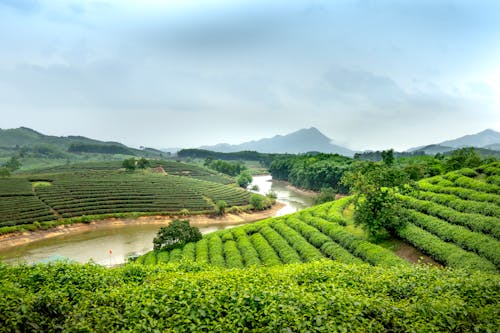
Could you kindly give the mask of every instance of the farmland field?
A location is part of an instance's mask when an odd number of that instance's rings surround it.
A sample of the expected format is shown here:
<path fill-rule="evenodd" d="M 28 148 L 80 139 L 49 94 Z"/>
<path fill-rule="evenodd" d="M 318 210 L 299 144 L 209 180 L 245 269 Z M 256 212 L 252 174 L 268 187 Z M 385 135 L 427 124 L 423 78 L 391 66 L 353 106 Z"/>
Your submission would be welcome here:
<path fill-rule="evenodd" d="M 64 171 L 65 167 L 56 167 L 52 171 L 46 170 L 42 173 L 22 175 L 10 178 L 0 179 L 0 227 L 5 228 L 22 225 L 72 218 L 124 213 L 171 214 L 182 212 L 191 213 L 213 213 L 215 203 L 223 199 L 229 207 L 238 206 L 248 206 L 250 193 L 233 185 L 226 185 L 231 179 L 199 167 L 176 162 L 164 161 L 156 164 L 162 167 L 161 172 L 146 171 L 133 173 L 116 170 L 117 165 L 111 162 L 79 165 L 73 172 Z"/>
<path fill-rule="evenodd" d="M 403 202 L 405 213 L 409 220 L 408 224 L 397 233 L 401 238 L 429 255 L 434 259 L 447 266 L 494 271 L 500 269 L 500 187 L 491 181 L 493 175 L 497 175 L 500 171 L 498 162 L 475 169 L 464 169 L 443 175 L 425 179 L 419 182 L 419 190 L 409 195 L 401 195 L 400 198 Z"/>
<path fill-rule="evenodd" d="M 462 170 L 439 177 L 434 177 L 420 182 L 420 190 L 411 195 L 398 195 L 405 207 L 404 212 L 408 220 L 405 226 L 398 231 L 399 237 L 445 266 L 473 270 L 497 272 L 500 267 L 500 244 L 499 240 L 500 216 L 498 186 L 487 182 L 488 176 L 495 173 L 497 164 L 476 170 Z M 406 263 L 390 251 L 380 247 L 352 233 L 349 228 L 344 227 L 347 223 L 343 212 L 351 199 L 346 198 L 310 208 L 294 214 L 262 221 L 230 230 L 221 231 L 205 236 L 201 243 L 209 246 L 195 244 L 196 249 L 200 249 L 199 257 L 200 261 L 223 267 L 240 267 L 258 265 L 270 266 L 329 258 L 349 263 L 365 261 L 375 265 L 397 265 Z M 155 257 L 165 255 L 152 252 L 138 260 L 149 265 L 158 261 Z M 183 257 L 183 251 L 176 249 L 174 256 L 165 262 L 180 261 Z M 460 184 L 474 184 L 475 190 L 460 186 Z M 442 193 L 443 191 L 461 193 L 462 197 Z M 199 260 L 196 252 L 189 259 Z M 449 180 L 450 178 L 457 179 L 455 183 Z"/>

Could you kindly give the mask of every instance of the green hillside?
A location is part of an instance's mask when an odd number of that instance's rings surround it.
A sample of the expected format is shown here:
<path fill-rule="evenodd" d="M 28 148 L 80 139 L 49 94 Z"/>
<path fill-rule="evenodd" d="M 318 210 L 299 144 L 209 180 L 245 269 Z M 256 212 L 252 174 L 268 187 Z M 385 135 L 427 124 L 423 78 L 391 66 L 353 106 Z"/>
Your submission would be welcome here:
<path fill-rule="evenodd" d="M 223 185 L 232 180 L 211 172 L 207 169 L 175 162 L 159 162 L 165 167 L 159 172 L 147 171 L 134 173 L 109 169 L 110 164 L 99 164 L 95 165 L 104 169 L 82 169 L 72 172 L 40 173 L 0 179 L 0 232 L 7 232 L 17 230 L 25 225 L 28 229 L 75 221 L 86 221 L 97 218 L 111 216 L 161 214 L 178 214 L 213 213 L 216 201 L 223 200 L 230 207 L 241 206 L 245 209 L 249 202 L 250 193 L 233 185 Z"/>
<path fill-rule="evenodd" d="M 193 261 L 199 264 L 209 264 L 222 267 L 237 268 L 262 265 L 267 266 L 314 261 L 326 258 L 348 263 L 360 263 L 364 261 L 376 265 L 390 266 L 407 265 L 406 261 L 398 257 L 390 251 L 367 241 L 347 231 L 344 226 L 346 223 L 342 213 L 345 207 L 349 202 L 349 197 L 338 201 L 317 206 L 283 217 L 273 218 L 232 229 L 228 229 L 208 234 L 196 243 L 188 243 L 182 248 L 158 252 L 152 251 L 139 258 L 139 262 L 146 264 L 165 263 L 173 263 L 185 260 Z"/>
<path fill-rule="evenodd" d="M 161 151 L 150 148 L 136 149 L 129 147 L 117 142 L 107 142 L 91 139 L 81 136 L 69 136 L 63 137 L 46 135 L 25 127 L 21 127 L 14 129 L 0 129 L 0 166 L 12 157 L 16 157 L 21 163 L 21 170 L 31 170 L 39 168 L 68 164 L 68 162 L 77 162 L 111 160 L 122 160 L 126 157 L 137 156 L 135 157 L 161 158 L 170 155 Z"/>
<path fill-rule="evenodd" d="M 401 238 L 445 265 L 453 267 L 467 267 L 471 269 L 492 270 L 500 268 L 500 162 L 495 162 L 475 169 L 463 169 L 423 180 L 419 182 L 419 190 L 410 195 L 399 195 L 405 207 L 405 214 L 409 219 L 409 223 L 397 233 Z"/>
<path fill-rule="evenodd" d="M 398 236 L 447 267 L 441 268 L 409 263 L 388 249 L 372 243 L 352 225 L 350 197 L 309 208 L 299 212 L 205 235 L 201 240 L 170 251 L 152 251 L 121 267 L 107 269 L 94 264 L 58 263 L 11 267 L 0 263 L 0 296 L 4 303 L 0 310 L 0 331 L 215 331 L 276 332 L 280 331 L 361 332 L 495 332 L 500 325 L 498 301 L 500 297 L 499 252 L 500 163 L 495 162 L 472 169 L 463 169 L 420 181 L 418 190 L 398 197 L 404 205 L 403 214 L 409 220 L 398 232 Z M 219 198 L 235 199 L 238 188 L 197 179 L 195 169 L 166 172 L 144 172 L 128 173 L 115 170 L 85 170 L 3 179 L 1 198 L 34 198 L 45 204 L 30 211 L 46 212 L 76 216 L 111 207 L 115 211 L 129 207 L 150 207 L 156 210 L 162 199 L 202 209 L 202 199 L 207 204 Z M 168 188 L 175 189 L 169 197 Z"/>

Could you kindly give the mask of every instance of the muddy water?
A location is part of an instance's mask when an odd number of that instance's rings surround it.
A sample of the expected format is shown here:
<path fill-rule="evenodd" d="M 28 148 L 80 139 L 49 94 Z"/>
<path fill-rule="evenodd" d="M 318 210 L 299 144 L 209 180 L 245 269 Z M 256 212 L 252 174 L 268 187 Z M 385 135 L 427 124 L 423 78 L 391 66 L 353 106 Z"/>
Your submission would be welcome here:
<path fill-rule="evenodd" d="M 25 245 L 0 251 L 0 258 L 9 263 L 25 262 L 32 263 L 49 260 L 60 257 L 65 257 L 83 263 L 90 260 L 103 265 L 114 265 L 124 263 L 129 256 L 139 255 L 152 250 L 152 241 L 162 224 L 128 224 L 126 225 L 112 225 L 99 227 L 98 229 L 58 236 L 53 238 L 41 240 Z M 259 192 L 265 194 L 272 190 L 277 194 L 279 201 L 286 205 L 275 213 L 277 217 L 286 214 L 311 206 L 313 200 L 310 196 L 289 188 L 286 183 L 273 181 L 270 176 L 255 176 L 253 184 L 259 186 Z M 200 227 L 200 231 L 204 234 L 218 230 L 232 227 L 236 225 L 220 225 L 216 226 Z"/>

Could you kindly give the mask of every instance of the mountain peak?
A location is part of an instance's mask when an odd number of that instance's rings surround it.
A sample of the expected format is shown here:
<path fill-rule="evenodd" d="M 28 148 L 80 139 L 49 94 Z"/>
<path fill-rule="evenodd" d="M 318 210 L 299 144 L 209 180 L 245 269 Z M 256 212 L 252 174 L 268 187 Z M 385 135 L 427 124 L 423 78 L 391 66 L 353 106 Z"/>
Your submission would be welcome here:
<path fill-rule="evenodd" d="M 487 129 L 483 131 L 476 134 L 466 135 L 453 140 L 444 141 L 439 145 L 446 146 L 455 148 L 468 147 L 482 147 L 493 144 L 500 143 L 500 132 L 495 131 L 491 129 Z"/>
<path fill-rule="evenodd" d="M 256 151 L 264 153 L 290 153 L 294 154 L 310 152 L 313 151 L 329 153 L 335 153 L 347 156 L 353 156 L 354 152 L 346 148 L 332 144 L 330 139 L 314 127 L 300 129 L 285 135 L 277 135 L 271 138 L 265 138 L 247 142 L 237 145 L 225 145 L 203 146 L 199 148 L 221 152 L 252 151 Z"/>

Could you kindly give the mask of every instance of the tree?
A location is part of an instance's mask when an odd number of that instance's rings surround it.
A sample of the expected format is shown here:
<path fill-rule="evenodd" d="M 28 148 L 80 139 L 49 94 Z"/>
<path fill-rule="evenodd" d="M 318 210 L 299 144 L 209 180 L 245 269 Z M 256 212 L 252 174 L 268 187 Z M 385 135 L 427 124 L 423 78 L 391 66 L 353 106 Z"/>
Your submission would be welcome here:
<path fill-rule="evenodd" d="M 383 163 L 387 166 L 392 166 L 394 162 L 394 151 L 395 150 L 391 149 L 386 151 L 385 150 L 381 152 L 381 155 Z"/>
<path fill-rule="evenodd" d="M 130 159 L 125 159 L 122 163 L 122 167 L 129 171 L 131 171 L 135 170 L 136 166 L 136 162 L 134 158 L 128 158 Z"/>
<path fill-rule="evenodd" d="M 249 171 L 243 171 L 237 178 L 237 182 L 240 187 L 245 188 L 251 183 L 253 179 Z"/>
<path fill-rule="evenodd" d="M 146 159 L 144 158 L 142 158 L 137 161 L 137 168 L 142 169 L 148 168 L 150 166 L 150 162 Z"/>
<path fill-rule="evenodd" d="M 327 202 L 335 200 L 335 196 L 336 194 L 333 188 L 322 188 L 319 194 L 315 199 L 315 203 L 317 204 L 321 204 Z"/>
<path fill-rule="evenodd" d="M 224 215 L 226 211 L 227 205 L 227 203 L 226 202 L 222 200 L 218 200 L 216 203 L 215 208 L 215 213 L 220 216 Z"/>
<path fill-rule="evenodd" d="M 202 235 L 198 228 L 189 225 L 189 220 L 180 220 L 176 219 L 171 222 L 167 227 L 162 227 L 157 234 L 153 241 L 154 246 L 154 250 L 170 250 L 175 248 L 180 247 L 187 243 L 191 242 L 195 242 L 201 239 Z"/>
<path fill-rule="evenodd" d="M 453 151 L 449 157 L 445 162 L 445 171 L 451 171 L 460 169 L 465 167 L 472 168 L 478 167 L 481 163 L 481 158 L 477 152 L 474 148 L 464 148 Z"/>
<path fill-rule="evenodd" d="M 402 206 L 395 194 L 401 191 L 408 191 L 412 189 L 408 176 L 400 170 L 371 162 L 359 163 L 352 171 L 346 173 L 341 181 L 349 186 L 354 195 L 354 204 L 355 206 L 354 219 L 356 225 L 362 225 L 372 236 L 377 237 L 383 236 L 387 233 L 393 233 L 404 225 L 406 219 L 402 212 Z"/>
<path fill-rule="evenodd" d="M 264 197 L 263 197 L 260 195 L 256 194 L 252 194 L 250 197 L 249 202 L 253 207 L 254 209 L 259 210 L 263 210 L 265 207 Z"/>
<path fill-rule="evenodd" d="M 20 162 L 17 157 L 13 156 L 3 165 L 6 168 L 11 172 L 13 172 L 17 170 L 21 167 L 22 164 Z"/>

